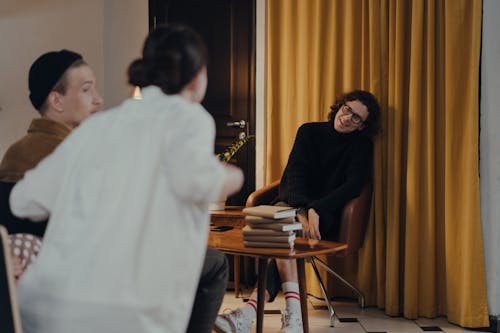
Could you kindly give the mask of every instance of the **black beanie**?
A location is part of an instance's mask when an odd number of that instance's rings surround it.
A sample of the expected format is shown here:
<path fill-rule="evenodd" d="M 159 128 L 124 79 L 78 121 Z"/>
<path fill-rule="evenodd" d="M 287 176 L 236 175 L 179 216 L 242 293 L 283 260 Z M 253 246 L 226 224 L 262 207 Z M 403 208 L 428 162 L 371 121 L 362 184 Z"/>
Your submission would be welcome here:
<path fill-rule="evenodd" d="M 54 86 L 68 68 L 76 61 L 83 58 L 80 54 L 66 50 L 61 50 L 59 51 L 49 52 L 42 55 L 32 64 L 29 73 L 29 87 L 30 93 L 29 97 L 35 109 L 39 110 Z"/>

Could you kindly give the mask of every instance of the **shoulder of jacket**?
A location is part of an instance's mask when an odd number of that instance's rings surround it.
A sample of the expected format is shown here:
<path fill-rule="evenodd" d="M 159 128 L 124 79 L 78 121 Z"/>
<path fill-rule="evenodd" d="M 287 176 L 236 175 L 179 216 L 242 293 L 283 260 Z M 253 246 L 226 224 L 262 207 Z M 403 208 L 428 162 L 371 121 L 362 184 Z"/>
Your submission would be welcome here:
<path fill-rule="evenodd" d="M 328 127 L 328 123 L 326 122 L 306 122 L 308 123 L 304 123 L 299 127 L 299 131 L 310 131 L 323 129 Z"/>
<path fill-rule="evenodd" d="M 360 148 L 368 149 L 372 149 L 373 147 L 373 143 L 372 139 L 368 137 L 363 135 L 359 135 L 353 140 L 354 144 Z"/>

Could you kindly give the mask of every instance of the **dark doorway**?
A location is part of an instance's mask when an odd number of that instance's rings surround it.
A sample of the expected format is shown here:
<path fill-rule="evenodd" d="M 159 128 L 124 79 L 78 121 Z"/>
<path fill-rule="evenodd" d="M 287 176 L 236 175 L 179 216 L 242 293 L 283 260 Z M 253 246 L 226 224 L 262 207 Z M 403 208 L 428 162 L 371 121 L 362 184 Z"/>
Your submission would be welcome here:
<path fill-rule="evenodd" d="M 200 33 L 207 44 L 209 56 L 208 72 L 209 82 L 206 96 L 202 104 L 211 113 L 215 120 L 217 131 L 215 147 L 216 154 L 222 151 L 241 135 L 254 135 L 255 129 L 255 0 L 149 0 L 149 21 L 150 29 L 159 24 L 169 22 L 183 23 L 190 26 Z M 243 189 L 237 194 L 229 198 L 227 204 L 232 205 L 244 205 L 247 197 L 255 188 L 255 141 L 251 141 L 240 150 L 231 161 L 245 171 L 245 183 Z"/>

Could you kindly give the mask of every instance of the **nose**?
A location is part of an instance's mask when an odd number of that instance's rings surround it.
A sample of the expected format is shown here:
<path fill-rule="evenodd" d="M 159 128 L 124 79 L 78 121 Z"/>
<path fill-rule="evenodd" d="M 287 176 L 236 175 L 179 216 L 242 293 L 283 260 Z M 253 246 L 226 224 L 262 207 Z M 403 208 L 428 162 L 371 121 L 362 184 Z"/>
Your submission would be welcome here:
<path fill-rule="evenodd" d="M 97 91 L 95 91 L 93 101 L 94 104 L 97 105 L 101 106 L 103 104 L 103 100 L 102 98 Z"/>
<path fill-rule="evenodd" d="M 344 122 L 350 121 L 349 122 L 349 123 L 353 123 L 353 119 L 352 121 L 353 114 L 344 114 L 343 117 L 344 115 L 343 119 L 344 117 Z"/>

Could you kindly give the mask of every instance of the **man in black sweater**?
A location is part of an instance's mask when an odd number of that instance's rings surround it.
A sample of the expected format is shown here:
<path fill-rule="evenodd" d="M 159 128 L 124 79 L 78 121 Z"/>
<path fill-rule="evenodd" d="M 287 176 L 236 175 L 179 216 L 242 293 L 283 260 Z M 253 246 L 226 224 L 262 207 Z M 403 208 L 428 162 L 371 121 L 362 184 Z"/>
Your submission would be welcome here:
<path fill-rule="evenodd" d="M 380 107 L 375 97 L 370 92 L 357 90 L 344 95 L 332 105 L 327 122 L 306 123 L 299 128 L 288 162 L 280 182 L 279 193 L 273 204 L 292 206 L 299 208 L 298 219 L 302 224 L 304 237 L 312 239 L 331 239 L 336 232 L 342 208 L 350 199 L 359 196 L 365 184 L 371 181 L 373 157 L 373 137 L 378 133 L 380 125 Z M 294 260 L 277 260 L 271 262 L 268 272 L 266 300 L 272 301 L 281 288 L 285 294 L 286 308 L 283 312 L 281 333 L 302 332 L 302 324 L 297 270 Z M 246 305 L 227 314 L 220 315 L 216 321 L 216 331 L 221 332 L 249 332 L 256 314 L 257 294 L 255 289 Z"/>

